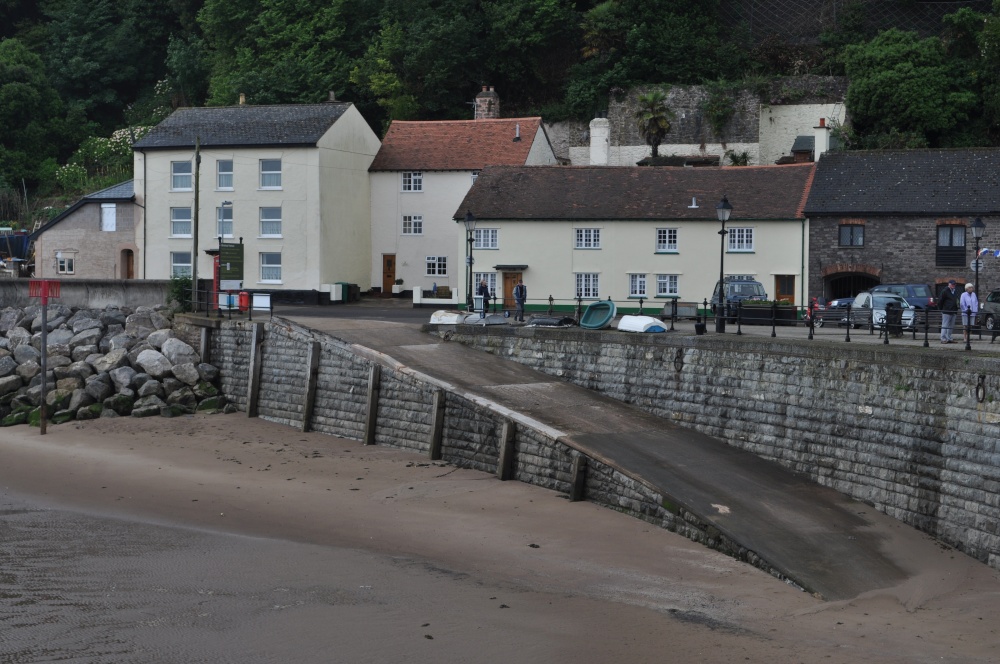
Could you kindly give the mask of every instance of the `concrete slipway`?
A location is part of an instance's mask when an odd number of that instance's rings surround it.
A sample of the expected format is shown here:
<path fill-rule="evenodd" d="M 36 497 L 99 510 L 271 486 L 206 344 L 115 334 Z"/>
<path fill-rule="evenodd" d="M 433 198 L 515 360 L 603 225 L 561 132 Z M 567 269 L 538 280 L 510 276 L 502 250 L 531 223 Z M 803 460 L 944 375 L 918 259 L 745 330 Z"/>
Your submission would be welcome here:
<path fill-rule="evenodd" d="M 326 307 L 279 312 L 283 317 L 341 340 L 376 350 L 404 365 L 563 432 L 567 443 L 625 474 L 645 482 L 759 556 L 801 587 L 829 600 L 849 599 L 871 590 L 898 585 L 921 570 L 906 569 L 913 546 L 942 547 L 928 536 L 908 537 L 906 546 L 889 546 L 907 527 L 870 507 L 706 435 L 683 428 L 606 397 L 498 357 L 443 340 L 437 335 L 421 331 L 419 324 L 345 318 L 343 308 Z M 336 315 L 321 313 L 336 308 Z"/>

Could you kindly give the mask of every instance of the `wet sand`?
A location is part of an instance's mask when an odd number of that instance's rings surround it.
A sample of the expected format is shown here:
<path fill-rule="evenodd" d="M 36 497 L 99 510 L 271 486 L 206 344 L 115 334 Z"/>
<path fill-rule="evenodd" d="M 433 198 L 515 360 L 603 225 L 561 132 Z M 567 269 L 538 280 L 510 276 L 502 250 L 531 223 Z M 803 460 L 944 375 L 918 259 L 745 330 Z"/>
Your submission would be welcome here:
<path fill-rule="evenodd" d="M 546 490 L 427 460 L 416 454 L 292 429 L 239 415 L 102 420 L 49 427 L 47 436 L 26 427 L 0 428 L 0 662 L 727 662 L 996 662 L 1000 589 L 997 572 L 943 545 L 930 558 L 910 560 L 912 577 L 898 587 L 872 591 L 849 601 L 824 603 L 753 568 L 641 521 Z M 915 533 L 903 524 L 888 546 L 905 547 Z"/>

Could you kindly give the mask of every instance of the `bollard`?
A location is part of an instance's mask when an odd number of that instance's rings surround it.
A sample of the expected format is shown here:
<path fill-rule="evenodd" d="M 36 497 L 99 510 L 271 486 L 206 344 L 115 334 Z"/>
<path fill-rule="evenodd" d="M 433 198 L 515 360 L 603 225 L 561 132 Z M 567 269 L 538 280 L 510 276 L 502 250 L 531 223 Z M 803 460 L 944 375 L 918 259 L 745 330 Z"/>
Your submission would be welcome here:
<path fill-rule="evenodd" d="M 846 333 L 845 342 L 850 342 L 850 332 L 852 325 L 852 305 L 848 304 L 846 312 L 846 322 L 847 320 L 846 328 L 847 332 Z"/>

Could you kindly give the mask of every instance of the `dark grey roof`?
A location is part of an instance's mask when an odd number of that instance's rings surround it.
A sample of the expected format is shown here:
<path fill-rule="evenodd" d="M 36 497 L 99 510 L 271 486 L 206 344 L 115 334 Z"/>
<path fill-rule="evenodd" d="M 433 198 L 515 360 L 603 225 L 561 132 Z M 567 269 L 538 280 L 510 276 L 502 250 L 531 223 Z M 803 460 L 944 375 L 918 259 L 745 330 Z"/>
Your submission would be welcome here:
<path fill-rule="evenodd" d="M 352 104 L 344 102 L 328 102 L 318 104 L 216 107 L 178 109 L 133 145 L 137 149 L 193 148 L 198 137 L 202 147 L 270 146 L 314 146 L 319 140 Z"/>
<path fill-rule="evenodd" d="M 1000 149 L 990 148 L 963 149 L 830 152 L 820 158 L 805 209 L 806 216 L 834 215 L 977 216 L 994 215 L 1000 212 Z"/>
<path fill-rule="evenodd" d="M 84 196 L 84 200 L 131 200 L 134 196 L 134 189 L 133 180 L 129 180 Z"/>
<path fill-rule="evenodd" d="M 790 152 L 812 152 L 814 149 L 815 137 L 810 135 L 800 135 L 796 137 Z"/>
<path fill-rule="evenodd" d="M 490 166 L 482 171 L 456 212 L 455 219 L 463 219 L 468 209 L 478 218 L 526 221 L 545 220 L 704 220 L 717 223 L 716 205 L 725 194 L 733 207 L 733 219 L 789 220 L 802 218 L 801 207 L 815 166 L 811 164 L 717 168 L 576 166 Z M 697 207 L 691 207 L 693 197 L 697 200 Z"/>
<path fill-rule="evenodd" d="M 120 202 L 134 201 L 134 180 L 129 180 L 86 195 L 55 217 L 29 235 L 32 241 L 49 229 L 56 225 L 87 203 Z"/>

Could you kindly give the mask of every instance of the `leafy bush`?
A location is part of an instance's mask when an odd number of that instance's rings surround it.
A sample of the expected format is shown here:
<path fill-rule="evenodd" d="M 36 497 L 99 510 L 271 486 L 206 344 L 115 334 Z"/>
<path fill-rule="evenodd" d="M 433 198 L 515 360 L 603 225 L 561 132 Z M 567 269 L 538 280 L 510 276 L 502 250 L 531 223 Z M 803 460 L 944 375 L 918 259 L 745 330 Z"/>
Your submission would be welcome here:
<path fill-rule="evenodd" d="M 168 303 L 172 303 L 178 311 L 187 312 L 191 310 L 192 294 L 192 280 L 190 276 L 171 276 L 170 285 L 168 291 Z"/>

